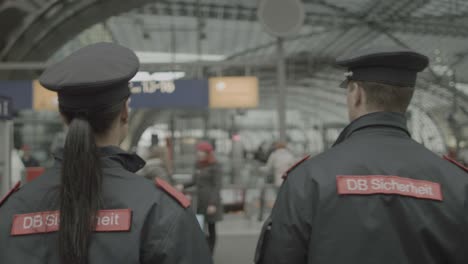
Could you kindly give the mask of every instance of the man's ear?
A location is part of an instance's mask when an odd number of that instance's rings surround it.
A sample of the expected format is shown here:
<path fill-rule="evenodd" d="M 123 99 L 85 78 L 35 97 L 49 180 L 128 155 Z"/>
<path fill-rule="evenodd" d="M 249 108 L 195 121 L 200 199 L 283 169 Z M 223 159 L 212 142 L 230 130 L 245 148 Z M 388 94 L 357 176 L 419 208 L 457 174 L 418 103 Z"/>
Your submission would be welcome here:
<path fill-rule="evenodd" d="M 362 102 L 363 91 L 362 87 L 359 86 L 357 82 L 351 82 L 349 85 L 349 93 L 351 101 L 348 103 L 351 103 L 354 108 L 355 108 L 360 106 Z"/>
<path fill-rule="evenodd" d="M 357 87 L 358 93 L 358 102 L 361 107 L 366 106 L 367 104 L 367 95 L 363 87 L 359 83 L 355 83 Z"/>

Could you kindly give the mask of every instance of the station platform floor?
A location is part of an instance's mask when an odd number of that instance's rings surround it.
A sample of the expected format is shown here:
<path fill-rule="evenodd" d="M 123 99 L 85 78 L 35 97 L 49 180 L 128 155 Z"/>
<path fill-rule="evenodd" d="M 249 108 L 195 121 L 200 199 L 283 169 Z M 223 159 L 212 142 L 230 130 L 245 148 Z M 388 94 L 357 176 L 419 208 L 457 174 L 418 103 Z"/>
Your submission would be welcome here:
<path fill-rule="evenodd" d="M 243 214 L 226 214 L 223 221 L 219 222 L 217 226 L 218 238 L 217 246 L 215 251 L 214 262 L 216 264 L 252 264 L 253 262 L 256 246 L 263 223 L 263 221 L 258 223 L 257 216 L 248 218 Z"/>
<path fill-rule="evenodd" d="M 262 217 L 262 221 L 258 221 L 260 210 L 260 204 L 259 200 L 261 190 L 257 187 L 246 188 L 245 197 L 245 206 L 243 212 L 226 213 L 223 220 L 217 224 L 217 229 L 218 237 L 217 246 L 215 250 L 214 261 L 215 264 L 252 264 L 253 262 L 258 239 L 264 222 L 271 212 L 276 196 L 276 190 L 268 187 L 265 191 L 264 195 L 265 201 L 265 205 Z M 229 196 L 227 195 L 222 199 L 228 200 Z"/>

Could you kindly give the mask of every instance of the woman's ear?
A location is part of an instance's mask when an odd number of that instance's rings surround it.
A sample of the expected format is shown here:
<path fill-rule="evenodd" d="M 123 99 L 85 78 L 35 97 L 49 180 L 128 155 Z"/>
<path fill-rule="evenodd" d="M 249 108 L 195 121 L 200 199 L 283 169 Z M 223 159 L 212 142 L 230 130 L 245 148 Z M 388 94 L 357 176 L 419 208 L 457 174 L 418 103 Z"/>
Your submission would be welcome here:
<path fill-rule="evenodd" d="M 67 126 L 68 126 L 68 122 L 69 123 L 66 117 L 61 113 L 60 112 L 60 116 L 63 123 Z"/>
<path fill-rule="evenodd" d="M 126 105 L 122 108 L 121 117 L 121 122 L 124 124 L 128 124 L 129 120 L 129 116 L 130 108 L 129 103 L 130 105 L 130 100 L 129 98 L 125 104 Z"/>

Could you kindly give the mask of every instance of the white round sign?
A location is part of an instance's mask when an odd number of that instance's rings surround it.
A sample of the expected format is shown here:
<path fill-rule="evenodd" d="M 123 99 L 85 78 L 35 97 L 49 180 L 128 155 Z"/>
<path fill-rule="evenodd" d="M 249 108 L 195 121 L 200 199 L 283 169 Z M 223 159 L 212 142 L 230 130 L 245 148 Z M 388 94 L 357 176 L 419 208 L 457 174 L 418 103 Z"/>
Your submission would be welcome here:
<path fill-rule="evenodd" d="M 267 32 L 276 37 L 287 37 L 298 33 L 304 23 L 305 17 L 305 11 L 304 6 L 301 0 L 261 0 L 259 4 L 258 13 L 258 20 L 264 27 Z"/>

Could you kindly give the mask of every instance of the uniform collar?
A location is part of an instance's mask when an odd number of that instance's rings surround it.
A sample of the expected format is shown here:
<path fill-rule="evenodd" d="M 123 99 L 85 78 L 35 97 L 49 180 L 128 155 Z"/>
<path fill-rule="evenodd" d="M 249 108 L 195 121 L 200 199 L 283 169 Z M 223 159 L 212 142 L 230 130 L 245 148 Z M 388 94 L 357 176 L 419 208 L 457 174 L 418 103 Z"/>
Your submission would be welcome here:
<path fill-rule="evenodd" d="M 136 154 L 127 152 L 115 146 L 108 146 L 99 148 L 99 151 L 102 157 L 102 162 L 104 167 L 108 167 L 115 166 L 115 163 L 117 163 L 125 169 L 131 172 L 136 172 L 145 166 L 145 161 L 140 157 Z M 59 149 L 55 154 L 55 159 L 61 162 L 63 159 L 63 149 Z"/>
<path fill-rule="evenodd" d="M 411 136 L 408 130 L 406 123 L 406 119 L 405 115 L 401 113 L 391 112 L 377 112 L 365 115 L 355 120 L 348 125 L 341 133 L 336 141 L 333 146 L 335 146 L 339 144 L 347 139 L 356 131 L 372 127 L 384 127 L 391 128 L 403 131 L 405 133 L 410 137 Z"/>

